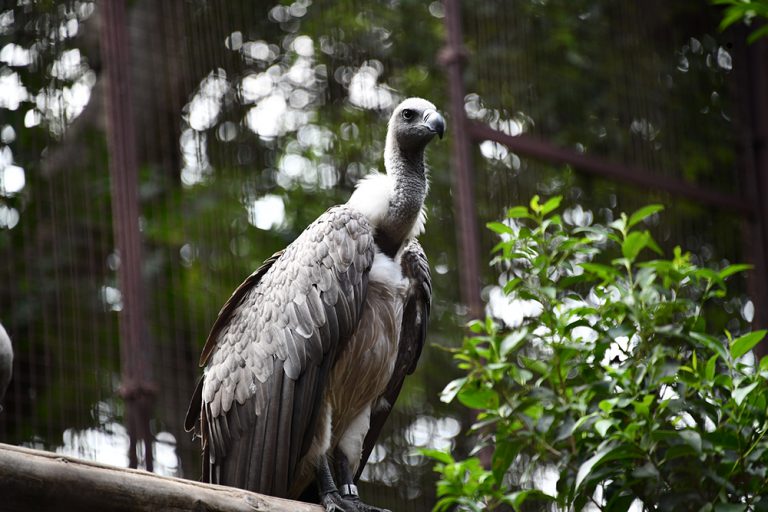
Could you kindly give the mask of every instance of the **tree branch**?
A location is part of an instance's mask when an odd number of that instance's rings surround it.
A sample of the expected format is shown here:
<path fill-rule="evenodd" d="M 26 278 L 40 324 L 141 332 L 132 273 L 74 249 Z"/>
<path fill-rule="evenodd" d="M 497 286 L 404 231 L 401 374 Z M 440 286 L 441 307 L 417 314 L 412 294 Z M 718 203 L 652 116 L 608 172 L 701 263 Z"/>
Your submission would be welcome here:
<path fill-rule="evenodd" d="M 320 506 L 262 495 L 238 489 L 157 475 L 145 471 L 114 467 L 42 451 L 0 444 L 0 493 L 3 510 L 10 512 L 37 510 L 75 511 L 80 512 L 109 510 L 117 512 L 138 511 L 253 512 L 323 512 Z"/>

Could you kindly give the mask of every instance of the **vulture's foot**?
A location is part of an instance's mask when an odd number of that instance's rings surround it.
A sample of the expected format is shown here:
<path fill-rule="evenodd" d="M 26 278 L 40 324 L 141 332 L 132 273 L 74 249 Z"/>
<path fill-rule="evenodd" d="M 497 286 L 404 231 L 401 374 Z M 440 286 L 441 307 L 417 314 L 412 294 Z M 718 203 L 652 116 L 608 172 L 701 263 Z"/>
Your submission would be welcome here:
<path fill-rule="evenodd" d="M 337 492 L 331 492 L 321 496 L 321 505 L 325 508 L 326 512 L 391 512 L 388 510 L 371 506 L 364 503 L 356 495 L 341 495 Z"/>
<path fill-rule="evenodd" d="M 349 507 L 348 503 L 341 496 L 338 492 L 330 492 L 321 496 L 321 504 L 325 509 L 326 512 L 353 512 L 356 510 Z"/>
<path fill-rule="evenodd" d="M 364 503 L 360 500 L 358 496 L 354 495 L 345 495 L 341 497 L 347 505 L 351 507 L 349 510 L 356 512 L 391 512 L 387 509 L 383 509 L 372 506 Z"/>

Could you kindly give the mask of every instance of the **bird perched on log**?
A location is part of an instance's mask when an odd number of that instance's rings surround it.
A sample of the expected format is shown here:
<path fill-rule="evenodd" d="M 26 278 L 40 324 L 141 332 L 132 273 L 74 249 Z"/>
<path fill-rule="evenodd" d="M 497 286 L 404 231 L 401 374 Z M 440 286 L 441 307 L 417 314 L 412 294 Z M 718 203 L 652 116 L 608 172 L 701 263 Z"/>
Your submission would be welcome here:
<path fill-rule="evenodd" d="M 11 341 L 1 323 L 0 326 L 0 404 L 1 404 L 8 386 L 12 377 L 13 361 L 13 351 Z M 2 411 L 2 405 L 0 405 L 0 411 Z"/>
<path fill-rule="evenodd" d="M 321 502 L 327 511 L 378 511 L 359 500 L 355 480 L 363 468 L 407 374 L 413 373 L 424 343 L 431 300 L 431 281 L 427 259 L 416 237 L 423 232 L 425 220 L 423 207 L 428 188 L 424 150 L 436 134 L 442 138 L 446 123 L 433 104 L 421 98 L 408 98 L 395 108 L 389 121 L 384 154 L 386 174 L 375 174 L 362 179 L 347 204 L 331 207 L 286 248 L 271 257 L 238 287 L 219 313 L 200 358 L 204 372 L 192 398 L 185 425 L 188 430 L 195 428 L 203 441 L 203 480 L 281 497 L 297 498 L 315 481 Z"/>

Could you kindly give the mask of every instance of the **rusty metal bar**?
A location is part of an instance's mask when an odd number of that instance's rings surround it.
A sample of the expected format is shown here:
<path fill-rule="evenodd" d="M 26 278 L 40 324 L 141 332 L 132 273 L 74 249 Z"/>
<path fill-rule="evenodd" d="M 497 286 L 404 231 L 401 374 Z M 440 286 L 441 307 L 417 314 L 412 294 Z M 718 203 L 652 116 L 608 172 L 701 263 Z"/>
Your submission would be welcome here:
<path fill-rule="evenodd" d="M 512 136 L 475 121 L 469 121 L 469 132 L 475 142 L 490 140 L 503 144 L 512 151 L 520 155 L 542 160 L 547 162 L 570 165 L 580 171 L 585 172 L 611 180 L 651 190 L 662 191 L 703 204 L 735 212 L 742 215 L 753 216 L 756 212 L 754 204 L 734 195 L 723 194 L 716 191 L 705 189 L 684 181 L 652 173 L 645 169 L 609 161 L 602 158 L 581 153 L 577 151 L 561 147 L 541 139 L 526 135 Z"/>
<path fill-rule="evenodd" d="M 753 328 L 768 328 L 768 39 L 764 38 L 745 48 L 748 62 L 745 87 L 748 93 L 748 122 L 745 163 L 746 179 L 745 194 L 757 213 L 750 221 L 750 231 L 747 243 L 754 269 L 749 277 L 748 283 L 755 308 Z M 768 355 L 768 341 L 763 341 L 757 349 L 759 356 Z"/>
<path fill-rule="evenodd" d="M 463 66 L 464 56 L 460 0 L 444 0 L 447 41 L 439 57 L 440 62 L 446 69 L 449 83 L 452 142 L 452 162 L 453 192 L 460 271 L 460 286 L 462 302 L 469 308 L 469 317 L 480 318 L 483 312 L 480 291 L 479 237 L 477 225 L 470 144 L 470 135 L 467 129 L 467 119 L 464 110 L 464 102 L 465 94 L 463 78 Z"/>
<path fill-rule="evenodd" d="M 143 296 L 141 242 L 139 227 L 139 209 L 137 188 L 138 172 L 134 122 L 132 117 L 130 63 L 125 4 L 123 0 L 106 0 L 98 4 L 101 10 L 101 50 L 107 84 L 107 133 L 111 182 L 114 238 L 120 258 L 118 273 L 122 304 L 119 319 L 122 377 L 120 393 L 125 401 L 127 429 L 130 437 L 129 458 L 130 467 L 136 468 L 138 464 L 136 448 L 138 441 L 144 441 L 145 465 L 148 472 L 153 470 L 152 437 L 149 422 L 155 394 L 149 362 L 149 347 L 142 302 Z"/>

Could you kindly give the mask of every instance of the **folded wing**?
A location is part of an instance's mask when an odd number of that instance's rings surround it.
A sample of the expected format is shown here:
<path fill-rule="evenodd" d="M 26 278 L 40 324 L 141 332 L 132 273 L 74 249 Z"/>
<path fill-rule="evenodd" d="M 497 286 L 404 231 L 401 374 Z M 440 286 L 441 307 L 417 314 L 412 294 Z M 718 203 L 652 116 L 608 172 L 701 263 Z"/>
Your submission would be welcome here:
<path fill-rule="evenodd" d="M 286 496 L 295 477 L 298 463 L 310 448 L 322 395 L 331 367 L 357 326 L 367 290 L 368 275 L 374 256 L 372 228 L 362 215 L 345 206 L 336 206 L 323 214 L 283 251 L 275 254 L 237 289 L 221 311 L 200 358 L 205 373 L 194 394 L 186 422 L 188 430 L 196 426 L 202 439 L 204 455 L 204 480 L 277 496 Z"/>

